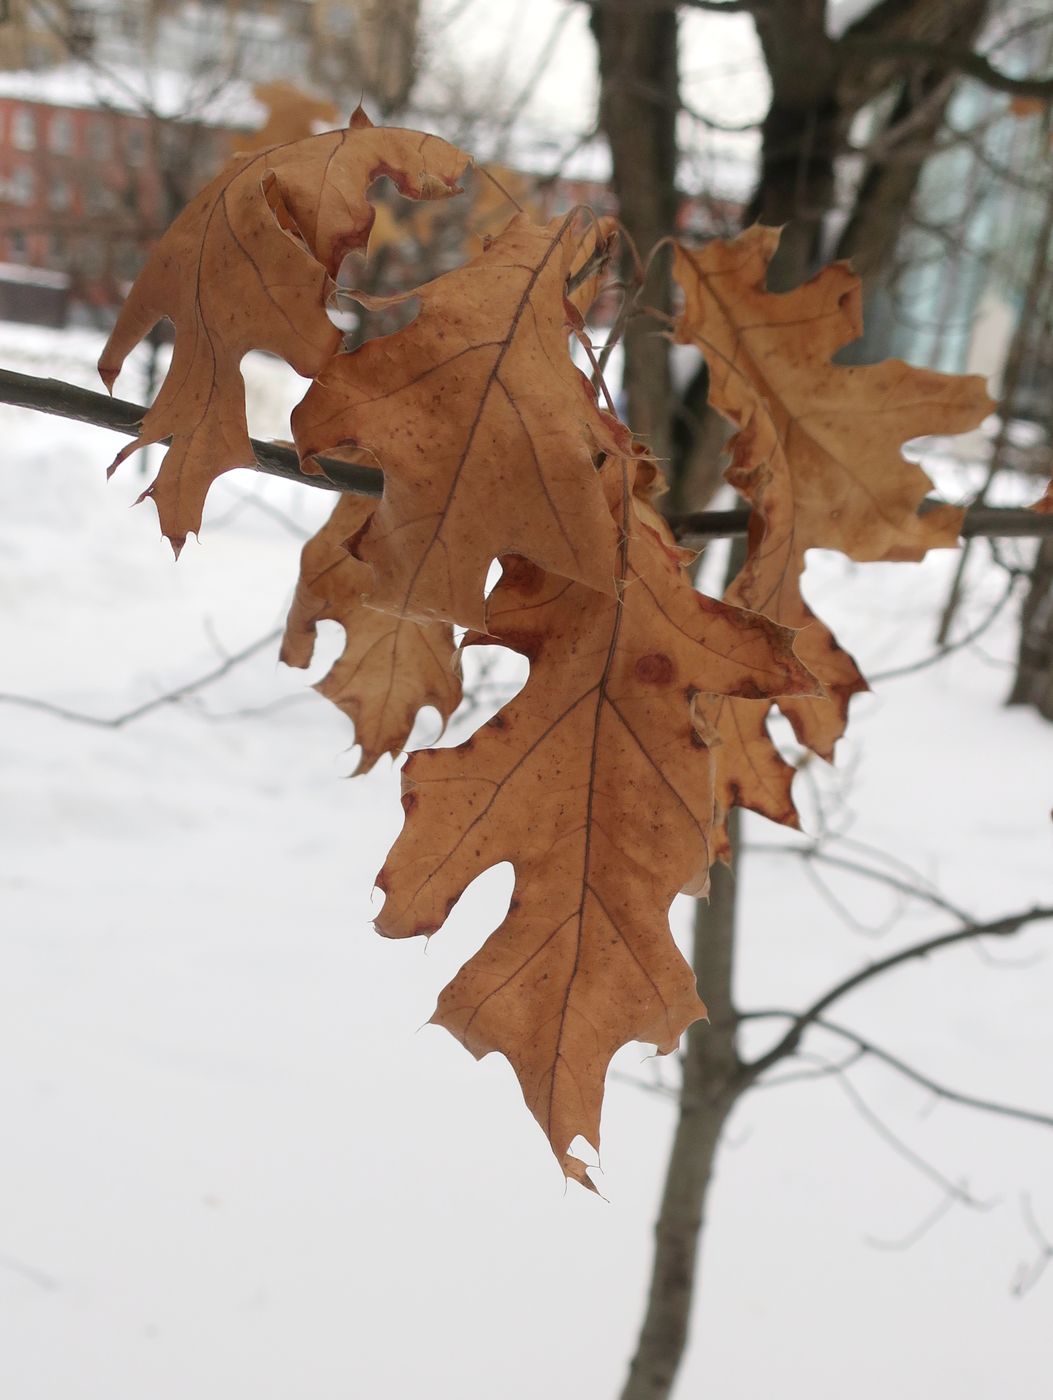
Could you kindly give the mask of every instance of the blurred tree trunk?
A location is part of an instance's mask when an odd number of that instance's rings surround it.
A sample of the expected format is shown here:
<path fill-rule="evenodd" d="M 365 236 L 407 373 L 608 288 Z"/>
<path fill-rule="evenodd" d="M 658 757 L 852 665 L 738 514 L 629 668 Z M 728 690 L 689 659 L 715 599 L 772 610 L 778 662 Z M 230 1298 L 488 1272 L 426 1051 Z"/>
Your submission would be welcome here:
<path fill-rule="evenodd" d="M 644 260 L 659 241 L 675 229 L 678 209 L 676 124 L 679 110 L 678 61 L 678 21 L 675 9 L 595 4 L 590 21 L 598 48 L 600 79 L 600 123 L 608 138 L 612 160 L 612 181 L 623 225 Z M 668 344 L 653 321 L 638 315 L 629 321 L 624 338 L 627 420 L 662 462 L 669 460 L 674 399 Z M 653 262 L 640 294 L 641 303 L 668 314 L 672 306 L 667 257 Z M 633 284 L 634 262 L 628 254 L 623 261 L 626 280 Z"/>
<path fill-rule="evenodd" d="M 1031 705 L 1047 720 L 1053 721 L 1053 539 L 1042 539 L 1030 578 L 1029 589 L 1022 612 L 1016 674 L 1007 704 L 1012 705 Z"/>

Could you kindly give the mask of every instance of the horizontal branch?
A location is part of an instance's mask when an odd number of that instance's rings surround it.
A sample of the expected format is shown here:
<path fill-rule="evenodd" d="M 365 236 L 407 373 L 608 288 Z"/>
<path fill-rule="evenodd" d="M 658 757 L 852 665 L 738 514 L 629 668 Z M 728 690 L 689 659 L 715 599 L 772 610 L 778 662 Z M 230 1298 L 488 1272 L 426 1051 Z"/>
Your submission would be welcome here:
<path fill-rule="evenodd" d="M 52 379 L 39 378 L 0 368 L 0 401 L 111 430 L 127 436 L 137 436 L 147 411 L 144 406 Z M 256 462 L 247 465 L 268 474 L 319 488 L 376 497 L 383 493 L 383 477 L 380 470 L 327 457 L 315 458 L 326 474 L 322 476 L 303 472 L 296 449 L 250 438 Z"/>
<path fill-rule="evenodd" d="M 898 59 L 913 60 L 939 72 L 957 73 L 977 81 L 991 89 L 1015 96 L 1037 98 L 1053 102 L 1053 77 L 1014 77 L 993 66 L 986 57 L 971 50 L 906 38 L 884 38 L 860 35 L 842 37 L 838 46 L 842 51 L 862 59 Z"/>
<path fill-rule="evenodd" d="M 273 645 L 282 636 L 282 629 L 278 628 L 261 637 L 229 656 L 208 672 L 171 690 L 139 704 L 113 717 L 99 717 L 71 709 L 45 700 L 14 694 L 0 693 L 0 704 L 12 705 L 98 728 L 120 729 L 162 707 L 182 701 L 206 687 L 220 680 L 245 661 Z"/>
<path fill-rule="evenodd" d="M 850 1063 L 855 1063 L 860 1058 L 869 1056 L 941 1099 L 962 1106 L 1042 1126 L 1053 1128 L 1053 1114 L 1020 1107 L 962 1092 L 940 1083 L 894 1054 L 842 1024 L 817 1015 L 812 1024 L 848 1042 L 856 1050 Z M 742 1018 L 752 1020 L 774 1018 L 796 1019 L 796 1012 L 773 1009 L 749 1014 Z M 831 1068 L 841 1073 L 846 1066 L 842 1064 Z"/>
<path fill-rule="evenodd" d="M 59 381 L 0 369 L 0 403 L 6 403 L 112 430 L 127 436 L 137 436 L 147 411 L 144 406 Z M 351 463 L 323 455 L 313 458 L 325 475 L 305 473 L 294 448 L 250 438 L 256 461 L 245 466 L 283 479 L 318 488 L 379 498 L 384 488 L 381 469 Z M 961 532 L 962 537 L 1038 537 L 1053 534 L 1053 516 L 1026 509 L 978 506 L 967 509 Z M 679 538 L 698 539 L 744 536 L 747 532 L 751 510 L 749 508 L 692 512 L 670 516 L 669 524 Z M 931 498 L 920 505 L 921 514 L 945 504 Z"/>
<path fill-rule="evenodd" d="M 589 8 L 598 10 L 663 12 L 680 9 L 690 9 L 717 14 L 757 13 L 768 8 L 771 0 L 584 0 Z"/>
<path fill-rule="evenodd" d="M 967 508 L 960 532 L 961 538 L 994 537 L 1040 537 L 1053 534 L 1053 515 L 1040 514 L 1028 508 L 976 506 Z M 746 535 L 751 512 L 747 507 L 734 510 L 693 512 L 671 516 L 669 522 L 679 538 Z M 929 497 L 920 506 L 919 515 L 944 507 L 946 503 Z"/>
<path fill-rule="evenodd" d="M 786 1056 L 794 1053 L 805 1030 L 819 1021 L 827 1010 L 850 993 L 901 965 L 924 958 L 935 952 L 982 937 L 1009 937 L 1033 922 L 1053 919 L 1053 907 L 1036 907 L 981 924 L 970 924 L 963 928 L 916 943 L 865 966 L 832 987 L 796 1017 L 781 1039 L 757 1059 L 744 1064 L 743 1073 L 753 1079 Z M 740 1020 L 755 1019 L 766 1013 L 742 1013 Z"/>

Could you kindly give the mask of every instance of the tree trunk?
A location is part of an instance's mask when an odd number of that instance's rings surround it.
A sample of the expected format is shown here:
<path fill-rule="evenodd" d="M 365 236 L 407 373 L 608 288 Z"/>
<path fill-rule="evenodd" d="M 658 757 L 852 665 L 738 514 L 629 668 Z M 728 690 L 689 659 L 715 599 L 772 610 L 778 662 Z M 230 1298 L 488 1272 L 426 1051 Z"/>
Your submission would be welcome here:
<path fill-rule="evenodd" d="M 1016 676 L 1007 703 L 1011 705 L 1031 705 L 1046 719 L 1053 722 L 1053 538 L 1042 539 L 1031 575 L 1028 594 L 1023 607 Z"/>
<path fill-rule="evenodd" d="M 736 916 L 736 874 L 720 863 L 713 870 L 709 904 L 698 902 L 695 919 L 693 963 L 710 1020 L 695 1023 L 688 1031 L 682 1059 L 682 1085 L 677 1126 L 668 1165 L 659 1218 L 655 1228 L 656 1246 L 647 1310 L 621 1400 L 667 1400 L 686 1347 L 706 1199 L 724 1126 L 741 1089 L 732 988 Z M 728 829 L 733 848 L 737 847 L 738 811 L 731 811 Z"/>
<path fill-rule="evenodd" d="M 596 4 L 590 21 L 598 46 L 601 85 L 600 123 L 608 138 L 612 161 L 612 182 L 622 222 L 644 261 L 658 242 L 674 231 L 679 201 L 676 185 L 676 123 L 679 110 L 677 17 L 675 11 L 641 6 L 634 8 Z M 653 321 L 639 314 L 629 320 L 623 342 L 628 422 L 662 462 L 670 458 L 670 430 L 674 400 L 668 344 Z M 667 256 L 654 261 L 640 294 L 640 304 L 668 313 L 672 306 Z M 623 264 L 627 282 L 632 285 L 635 263 L 628 255 Z"/>

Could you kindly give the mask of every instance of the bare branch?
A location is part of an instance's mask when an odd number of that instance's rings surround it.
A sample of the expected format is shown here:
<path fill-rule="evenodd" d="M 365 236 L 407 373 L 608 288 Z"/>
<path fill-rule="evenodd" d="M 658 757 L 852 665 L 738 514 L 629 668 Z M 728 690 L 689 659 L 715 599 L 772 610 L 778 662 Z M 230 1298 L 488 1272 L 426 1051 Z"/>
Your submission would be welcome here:
<path fill-rule="evenodd" d="M 751 843 L 745 848 L 751 852 L 793 855 L 807 862 L 817 862 L 884 885 L 896 892 L 925 902 L 959 920 L 963 925 L 971 926 L 974 922 L 969 914 L 935 891 L 886 871 L 822 850 L 819 845 L 792 845 L 787 842 Z"/>
<path fill-rule="evenodd" d="M 956 1203 L 956 1198 L 948 1193 L 916 1226 L 896 1240 L 884 1240 L 871 1236 L 867 1236 L 868 1243 L 876 1248 L 888 1251 L 904 1251 L 919 1243 L 951 1209 Z"/>
<path fill-rule="evenodd" d="M 1009 937 L 1034 922 L 1053 919 L 1053 907 L 1034 907 L 985 923 L 971 923 L 965 927 L 908 946 L 860 969 L 831 988 L 806 1009 L 795 1016 L 788 1030 L 776 1044 L 755 1060 L 743 1064 L 743 1074 L 749 1078 L 755 1078 L 771 1066 L 795 1051 L 806 1029 L 820 1021 L 825 1011 L 845 996 L 897 967 L 980 937 Z"/>
<path fill-rule="evenodd" d="M 130 436 L 137 435 L 147 409 L 141 405 L 84 389 L 58 380 L 35 377 L 0 368 L 0 401 L 104 428 Z M 325 475 L 304 473 L 294 448 L 250 438 L 256 460 L 245 467 L 313 487 L 375 497 L 383 494 L 382 470 L 321 455 L 314 459 Z M 1040 537 L 1053 534 L 1053 515 L 1021 509 L 982 506 L 968 509 L 960 532 L 965 539 L 983 536 L 1016 537 Z M 679 538 L 699 539 L 743 536 L 748 532 L 749 509 L 693 512 L 669 516 L 669 523 Z M 920 505 L 922 515 L 945 504 L 931 498 Z"/>
<path fill-rule="evenodd" d="M 989 536 L 1004 537 L 1033 537 L 1053 534 L 1053 516 L 1039 514 L 1026 508 L 983 507 L 967 509 L 960 533 L 965 539 Z M 743 535 L 747 533 L 750 511 L 746 509 L 725 511 L 703 511 L 671 515 L 668 520 L 678 538 L 700 538 Z M 923 515 L 943 504 L 932 498 L 922 503 L 919 513 Z"/>
<path fill-rule="evenodd" d="M 919 672 L 941 661 L 949 655 L 970 645 L 986 633 L 1000 615 L 1014 595 L 1019 574 L 1015 571 L 1009 575 L 1005 589 L 980 622 L 953 642 L 945 642 L 927 656 L 917 661 L 870 675 L 868 680 L 874 684 Z"/>
<path fill-rule="evenodd" d="M 981 1201 L 969 1191 L 966 1184 L 954 1182 L 901 1138 L 869 1104 L 846 1072 L 865 1053 L 859 1049 L 845 1061 L 830 1061 L 815 1055 L 803 1056 L 818 1065 L 819 1069 L 781 1076 L 775 1081 L 764 1081 L 762 1088 L 789 1082 L 834 1077 L 856 1111 L 895 1153 L 941 1189 L 943 1198 L 938 1208 L 928 1214 L 920 1224 L 898 1240 L 880 1240 L 869 1236 L 869 1242 L 881 1249 L 906 1249 L 923 1236 L 954 1203 L 982 1210 L 988 1209 L 995 1203 Z"/>
<path fill-rule="evenodd" d="M 277 642 L 283 632 L 279 627 L 227 657 L 214 669 L 164 694 L 144 702 L 121 714 L 110 718 L 94 716 L 63 707 L 44 700 L 12 694 L 0 693 L 0 703 L 33 710 L 98 728 L 119 729 L 166 705 L 176 703 L 221 679 L 243 662 Z"/>
<path fill-rule="evenodd" d="M 58 380 L 39 378 L 0 368 L 0 401 L 108 429 L 129 436 L 137 436 L 147 411 L 144 406 L 78 387 Z M 303 473 L 296 449 L 250 438 L 256 462 L 244 464 L 269 474 L 319 488 L 380 497 L 383 487 L 383 477 L 379 469 L 349 463 L 326 457 L 315 459 L 325 472 L 325 476 Z"/>
<path fill-rule="evenodd" d="M 966 1185 L 953 1182 L 899 1137 L 869 1105 L 846 1074 L 836 1075 L 837 1081 L 859 1114 L 878 1135 L 905 1161 L 940 1187 L 946 1197 L 975 1209 L 983 1210 L 990 1209 L 994 1202 L 983 1202 L 971 1194 Z"/>
<path fill-rule="evenodd" d="M 57 1279 L 34 1266 L 6 1254 L 0 1253 L 0 1270 L 4 1270 L 19 1277 L 45 1291 L 57 1291 L 60 1286 Z"/>
<path fill-rule="evenodd" d="M 1047 1268 L 1053 1261 L 1053 1244 L 1040 1227 L 1035 1216 L 1030 1196 L 1025 1194 L 1020 1202 L 1025 1225 L 1036 1246 L 1036 1257 L 1030 1265 L 1021 1266 L 1011 1290 L 1015 1297 L 1021 1298 L 1035 1286 Z"/>
<path fill-rule="evenodd" d="M 986 57 L 971 50 L 906 38 L 886 38 L 857 34 L 843 37 L 837 46 L 845 53 L 862 58 L 899 59 L 924 63 L 927 68 L 942 72 L 953 72 L 973 79 L 994 90 L 1017 96 L 1038 98 L 1053 102 L 1053 77 L 1036 77 L 1016 78 L 994 67 Z"/>
<path fill-rule="evenodd" d="M 772 0 L 585 0 L 590 8 L 599 10 L 666 11 L 680 9 L 692 9 L 716 14 L 757 13 L 767 8 Z"/>
<path fill-rule="evenodd" d="M 965 1093 L 943 1085 L 894 1054 L 853 1030 L 822 1016 L 816 1016 L 812 1024 L 848 1042 L 857 1052 L 841 1065 L 842 1069 L 864 1057 L 871 1057 L 940 1099 L 965 1107 L 1053 1129 L 1053 1113 L 1023 1108 Z M 742 1021 L 781 1018 L 798 1019 L 792 1011 L 778 1009 L 744 1013 L 740 1017 Z M 774 1080 L 763 1080 L 764 1088 L 787 1082 L 792 1076 L 787 1075 Z"/>

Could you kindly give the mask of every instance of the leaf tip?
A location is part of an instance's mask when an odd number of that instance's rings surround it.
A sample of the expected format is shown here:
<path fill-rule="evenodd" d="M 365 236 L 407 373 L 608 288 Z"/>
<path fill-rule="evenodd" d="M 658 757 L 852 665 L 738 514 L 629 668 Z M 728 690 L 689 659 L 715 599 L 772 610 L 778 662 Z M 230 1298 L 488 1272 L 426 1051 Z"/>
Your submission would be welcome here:
<path fill-rule="evenodd" d="M 572 1180 L 576 1182 L 601 1200 L 607 1201 L 597 1186 L 588 1175 L 588 1167 L 583 1161 L 568 1153 L 563 1156 L 561 1163 L 565 1178 L 568 1182 Z"/>

